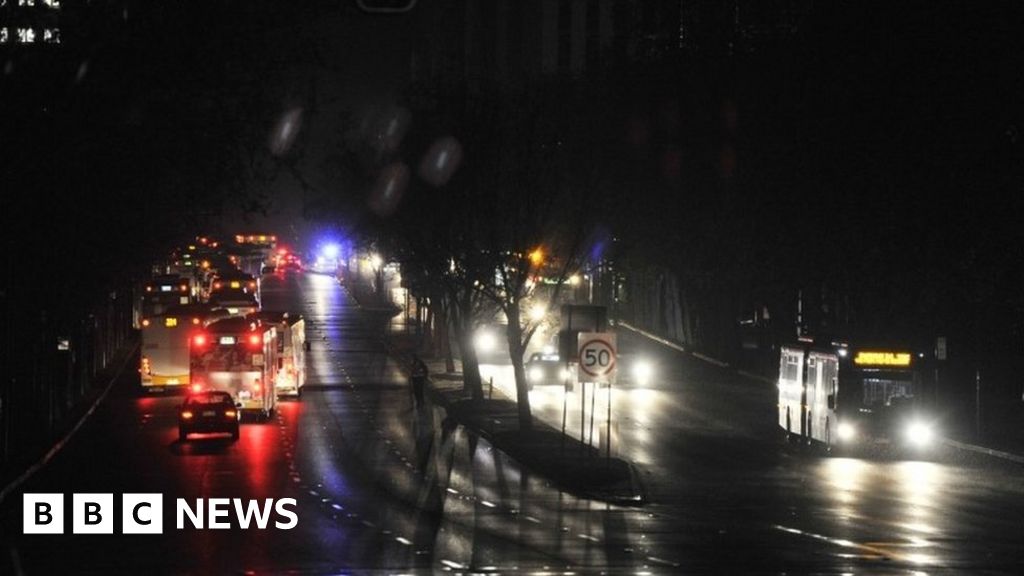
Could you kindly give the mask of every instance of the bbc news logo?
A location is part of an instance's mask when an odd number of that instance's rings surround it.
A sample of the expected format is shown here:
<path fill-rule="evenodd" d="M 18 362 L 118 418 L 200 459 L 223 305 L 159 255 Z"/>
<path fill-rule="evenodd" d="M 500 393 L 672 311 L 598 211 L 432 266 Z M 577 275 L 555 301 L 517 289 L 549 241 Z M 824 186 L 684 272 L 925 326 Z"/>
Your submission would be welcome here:
<path fill-rule="evenodd" d="M 196 499 L 194 503 L 178 497 L 175 501 L 175 529 L 266 529 L 271 526 L 277 529 L 288 530 L 297 527 L 298 517 L 294 509 L 298 503 L 293 498 L 252 500 L 244 500 L 236 498 L 222 498 Z M 163 534 L 163 495 L 158 493 L 128 493 L 121 496 L 120 526 L 122 534 Z M 114 495 L 98 493 L 72 494 L 71 524 L 73 534 L 113 534 L 115 521 Z M 59 493 L 25 493 L 23 500 L 23 534 L 63 534 L 65 527 L 65 496 Z"/>

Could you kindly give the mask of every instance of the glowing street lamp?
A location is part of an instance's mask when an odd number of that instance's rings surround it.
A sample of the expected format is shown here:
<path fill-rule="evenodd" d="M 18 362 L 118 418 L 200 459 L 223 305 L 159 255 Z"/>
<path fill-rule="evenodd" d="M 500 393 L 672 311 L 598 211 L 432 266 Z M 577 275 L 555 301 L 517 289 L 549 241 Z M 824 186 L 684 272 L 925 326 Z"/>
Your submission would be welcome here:
<path fill-rule="evenodd" d="M 544 261 L 544 257 L 543 248 L 539 247 L 530 252 L 528 257 L 532 265 L 536 266 L 540 266 Z"/>

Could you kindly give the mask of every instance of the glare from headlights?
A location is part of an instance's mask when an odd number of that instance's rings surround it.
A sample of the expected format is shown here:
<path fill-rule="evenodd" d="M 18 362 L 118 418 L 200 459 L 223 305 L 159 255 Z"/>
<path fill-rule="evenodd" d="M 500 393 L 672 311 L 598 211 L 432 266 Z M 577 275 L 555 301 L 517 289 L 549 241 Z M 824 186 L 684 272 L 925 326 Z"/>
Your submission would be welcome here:
<path fill-rule="evenodd" d="M 635 382 L 642 385 L 648 383 L 651 379 L 653 375 L 653 368 L 650 362 L 643 360 L 637 360 L 632 367 L 632 375 Z"/>
<path fill-rule="evenodd" d="M 496 347 L 496 343 L 494 335 L 489 332 L 478 332 L 474 339 L 474 345 L 478 353 L 489 353 L 494 351 Z"/>
<path fill-rule="evenodd" d="M 848 423 L 844 422 L 837 425 L 837 435 L 839 440 L 843 442 L 849 442 L 855 439 L 857 435 L 855 427 Z"/>
<path fill-rule="evenodd" d="M 913 444 L 919 447 L 930 445 L 933 439 L 933 431 L 930 425 L 920 422 L 913 422 L 908 426 L 906 431 L 908 440 Z"/>
<path fill-rule="evenodd" d="M 527 376 L 529 381 L 534 382 L 539 382 L 543 377 L 543 371 L 537 367 L 532 367 L 528 372 Z"/>

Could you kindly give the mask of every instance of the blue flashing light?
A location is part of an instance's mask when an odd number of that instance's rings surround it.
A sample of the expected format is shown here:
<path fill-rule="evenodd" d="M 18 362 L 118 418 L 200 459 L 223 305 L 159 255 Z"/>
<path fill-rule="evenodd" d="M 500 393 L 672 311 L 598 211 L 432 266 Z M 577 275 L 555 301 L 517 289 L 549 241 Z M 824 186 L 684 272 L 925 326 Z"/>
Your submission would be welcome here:
<path fill-rule="evenodd" d="M 336 244 L 331 243 L 324 246 L 321 250 L 323 256 L 328 259 L 336 259 L 339 255 L 340 251 L 340 247 Z"/>

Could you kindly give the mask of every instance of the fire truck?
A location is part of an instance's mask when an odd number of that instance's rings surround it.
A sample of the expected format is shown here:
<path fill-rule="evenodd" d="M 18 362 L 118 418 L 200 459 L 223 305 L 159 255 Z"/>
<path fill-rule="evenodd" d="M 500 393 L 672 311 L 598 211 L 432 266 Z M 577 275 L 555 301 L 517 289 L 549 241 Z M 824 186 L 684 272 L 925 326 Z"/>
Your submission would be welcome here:
<path fill-rule="evenodd" d="M 255 414 L 266 420 L 277 405 L 275 388 L 278 371 L 278 334 L 275 326 L 254 318 L 232 317 L 213 322 L 203 330 L 193 335 L 190 341 L 190 378 L 192 391 L 221 390 L 229 392 L 243 413 Z"/>
<path fill-rule="evenodd" d="M 299 397 L 306 380 L 305 356 L 306 350 L 305 321 L 301 315 L 285 312 L 261 311 L 249 316 L 275 326 L 277 330 L 278 355 L 277 364 L 276 392 L 278 397 L 290 396 Z"/>
<path fill-rule="evenodd" d="M 789 439 L 822 446 L 828 450 L 846 453 L 890 449 L 921 457 L 936 445 L 938 423 L 927 405 L 927 382 L 918 366 L 923 356 L 905 347 L 850 345 L 837 343 L 821 346 L 808 341 L 781 347 L 778 385 L 779 393 L 779 424 Z"/>

